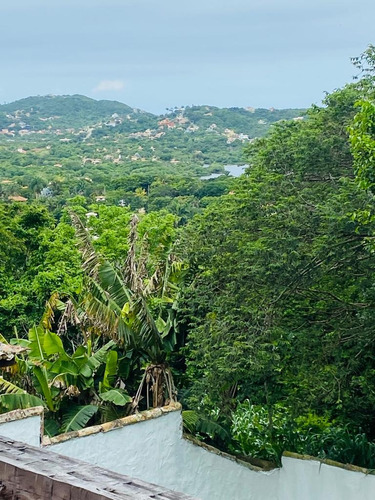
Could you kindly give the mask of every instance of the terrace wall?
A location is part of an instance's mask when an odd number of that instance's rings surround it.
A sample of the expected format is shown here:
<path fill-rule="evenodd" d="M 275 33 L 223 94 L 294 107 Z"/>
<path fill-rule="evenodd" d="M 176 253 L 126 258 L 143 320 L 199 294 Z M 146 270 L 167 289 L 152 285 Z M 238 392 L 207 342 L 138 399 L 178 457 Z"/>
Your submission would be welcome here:
<path fill-rule="evenodd" d="M 288 453 L 282 459 L 283 467 L 279 469 L 265 470 L 242 461 L 205 445 L 199 445 L 183 436 L 180 405 L 172 405 L 152 410 L 104 424 L 51 438 L 43 437 L 41 445 L 51 451 L 117 472 L 188 494 L 202 500 L 356 500 L 360 498 L 364 500 L 375 498 L 375 477 L 370 470 Z M 35 414 L 23 420 L 22 437 L 13 422 L 0 423 L 0 434 L 7 432 L 7 436 L 20 440 L 36 440 L 38 427 L 33 420 Z"/>

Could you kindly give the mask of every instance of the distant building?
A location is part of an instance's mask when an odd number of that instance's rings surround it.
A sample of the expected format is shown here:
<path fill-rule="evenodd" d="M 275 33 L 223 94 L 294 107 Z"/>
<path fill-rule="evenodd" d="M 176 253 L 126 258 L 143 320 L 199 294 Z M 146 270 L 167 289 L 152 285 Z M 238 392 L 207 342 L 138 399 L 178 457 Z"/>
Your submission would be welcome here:
<path fill-rule="evenodd" d="M 8 199 L 9 201 L 20 202 L 27 202 L 28 200 L 27 198 L 17 195 L 15 196 L 9 196 Z"/>
<path fill-rule="evenodd" d="M 42 197 L 46 197 L 44 198 L 52 197 L 54 193 L 50 187 L 45 187 L 41 190 L 40 195 Z"/>

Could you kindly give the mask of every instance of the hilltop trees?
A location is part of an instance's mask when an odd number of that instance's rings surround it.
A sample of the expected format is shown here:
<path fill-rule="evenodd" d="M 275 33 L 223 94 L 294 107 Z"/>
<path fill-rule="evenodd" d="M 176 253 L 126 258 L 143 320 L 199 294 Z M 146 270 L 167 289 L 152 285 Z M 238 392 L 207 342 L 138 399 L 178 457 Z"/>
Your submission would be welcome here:
<path fill-rule="evenodd" d="M 359 83 L 362 93 L 362 97 L 357 104 L 358 111 L 350 128 L 350 136 L 356 177 L 360 187 L 373 193 L 375 181 L 375 46 L 370 45 L 364 53 L 359 57 L 353 58 L 353 62 L 362 78 Z"/>

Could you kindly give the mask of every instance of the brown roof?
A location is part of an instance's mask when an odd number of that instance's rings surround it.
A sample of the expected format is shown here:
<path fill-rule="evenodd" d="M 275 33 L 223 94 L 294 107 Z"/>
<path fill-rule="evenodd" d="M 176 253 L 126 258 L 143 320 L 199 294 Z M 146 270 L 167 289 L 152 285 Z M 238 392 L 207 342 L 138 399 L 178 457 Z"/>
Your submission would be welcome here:
<path fill-rule="evenodd" d="M 9 195 L 8 200 L 12 201 L 23 202 L 27 202 L 27 198 L 20 196 L 10 196 Z"/>

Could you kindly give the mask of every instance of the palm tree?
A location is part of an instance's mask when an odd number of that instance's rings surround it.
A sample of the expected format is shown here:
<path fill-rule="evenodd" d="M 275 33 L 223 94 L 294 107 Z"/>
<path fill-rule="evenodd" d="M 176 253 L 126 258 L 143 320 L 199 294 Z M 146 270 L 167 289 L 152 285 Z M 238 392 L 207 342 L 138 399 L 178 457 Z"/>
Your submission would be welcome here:
<path fill-rule="evenodd" d="M 148 361 L 141 383 L 133 402 L 134 410 L 138 407 L 143 387 L 146 383 L 147 408 L 150 404 L 149 397 L 152 393 L 152 406 L 157 407 L 176 399 L 176 392 L 171 371 L 167 362 L 167 354 L 172 351 L 176 343 L 176 332 L 177 328 L 176 315 L 179 287 L 183 274 L 182 263 L 169 251 L 165 261 L 158 264 L 152 276 L 148 276 L 146 267 L 147 253 L 143 247 L 137 257 L 137 228 L 138 218 L 133 215 L 129 239 L 129 250 L 125 264 L 121 270 L 98 256 L 94 249 L 86 227 L 75 213 L 71 213 L 71 219 L 77 235 L 83 260 L 83 267 L 86 276 L 84 292 L 79 303 L 80 315 L 85 326 L 113 340 L 120 346 L 133 350 L 136 355 L 145 357 Z"/>

